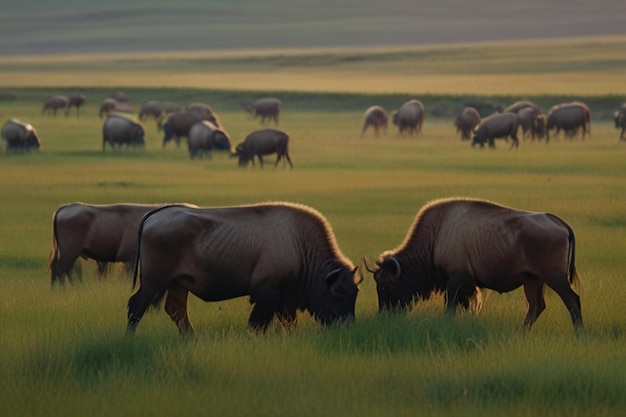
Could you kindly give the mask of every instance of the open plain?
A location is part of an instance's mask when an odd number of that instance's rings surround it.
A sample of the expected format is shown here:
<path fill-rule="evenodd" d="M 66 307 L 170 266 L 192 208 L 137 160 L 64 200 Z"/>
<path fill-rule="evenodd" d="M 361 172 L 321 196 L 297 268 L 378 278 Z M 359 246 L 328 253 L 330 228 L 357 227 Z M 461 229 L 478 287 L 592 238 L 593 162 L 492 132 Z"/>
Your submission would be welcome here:
<path fill-rule="evenodd" d="M 626 101 L 624 35 L 609 34 L 582 38 L 445 44 L 424 46 L 348 45 L 301 48 L 239 48 L 216 51 L 103 51 L 4 53 L 0 57 L 0 121 L 15 117 L 33 124 L 41 136 L 42 150 L 23 154 L 0 153 L 0 231 L 0 414 L 4 416 L 217 415 L 255 416 L 500 415 L 523 416 L 622 416 L 626 410 L 626 317 L 624 267 L 626 244 L 626 143 L 619 143 L 611 113 Z M 134 337 L 125 336 L 126 304 L 134 289 L 124 269 L 115 267 L 104 281 L 97 278 L 93 261 L 81 261 L 84 279 L 71 285 L 51 287 L 46 269 L 51 243 L 51 215 L 59 205 L 76 201 L 98 204 L 181 202 L 213 206 L 289 200 L 313 206 L 329 219 L 343 253 L 360 265 L 364 278 L 357 301 L 355 323 L 322 329 L 306 314 L 299 315 L 298 325 L 288 332 L 276 325 L 262 336 L 245 328 L 251 306 L 246 298 L 208 304 L 190 296 L 189 313 L 198 335 L 184 340 L 161 308 L 145 315 Z M 521 209 L 555 213 L 570 223 L 577 235 L 576 262 L 582 281 L 580 293 L 586 333 L 577 339 L 563 302 L 548 289 L 546 310 L 529 333 L 519 329 L 526 310 L 522 289 L 503 294 L 486 290 L 481 315 L 460 312 L 453 320 L 443 317 L 443 297 L 420 303 L 406 316 L 379 315 L 375 284 L 361 262 L 401 243 L 419 207 L 434 199 L 453 196 L 484 198 Z M 185 145 L 161 147 L 162 133 L 153 121 L 145 121 L 146 149 L 102 151 L 100 100 L 120 90 L 130 97 L 133 114 L 144 100 L 155 99 L 185 104 L 199 101 L 212 105 L 235 145 L 261 124 L 243 112 L 239 102 L 268 95 L 279 97 L 283 103 L 279 128 L 289 134 L 293 168 L 242 168 L 226 153 L 215 153 L 211 159 L 190 160 Z M 483 116 L 518 99 L 532 99 L 545 111 L 558 102 L 581 100 L 591 106 L 592 137 L 543 141 L 522 140 L 517 151 L 501 140 L 493 150 L 475 148 L 460 140 L 451 122 L 465 103 L 479 106 Z M 391 123 L 386 134 L 359 136 L 365 108 L 378 103 L 390 113 L 410 97 L 422 99 L 428 113 L 420 136 L 400 137 Z M 48 96 L 79 91 L 88 96 L 79 116 L 42 116 L 41 105 Z"/>

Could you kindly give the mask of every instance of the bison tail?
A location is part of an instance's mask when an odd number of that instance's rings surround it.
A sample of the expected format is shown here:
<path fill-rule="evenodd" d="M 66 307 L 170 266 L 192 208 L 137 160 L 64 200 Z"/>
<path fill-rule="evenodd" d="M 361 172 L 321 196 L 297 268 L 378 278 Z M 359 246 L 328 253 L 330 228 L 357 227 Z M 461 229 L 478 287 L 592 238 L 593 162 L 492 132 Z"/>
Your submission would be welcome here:
<path fill-rule="evenodd" d="M 59 267 L 58 265 L 60 256 L 60 252 L 58 244 L 57 225 L 57 215 L 59 210 L 58 209 L 53 213 L 52 224 L 52 245 L 49 256 L 48 266 L 48 270 L 51 280 L 51 285 L 54 285 L 56 281 L 60 280 Z"/>

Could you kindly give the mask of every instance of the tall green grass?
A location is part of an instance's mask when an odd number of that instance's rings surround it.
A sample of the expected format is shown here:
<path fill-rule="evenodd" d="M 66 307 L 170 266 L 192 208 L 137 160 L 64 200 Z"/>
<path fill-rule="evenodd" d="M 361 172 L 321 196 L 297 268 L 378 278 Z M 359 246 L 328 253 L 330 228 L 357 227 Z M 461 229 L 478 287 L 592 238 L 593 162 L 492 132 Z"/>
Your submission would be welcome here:
<path fill-rule="evenodd" d="M 102 152 L 97 103 L 91 101 L 80 118 L 41 117 L 38 96 L 30 101 L 0 102 L 0 115 L 27 119 L 41 132 L 42 152 L 23 155 L 0 154 L 1 175 L 0 246 L 0 413 L 4 416 L 108 415 L 340 415 L 351 416 L 398 415 L 459 415 L 618 416 L 626 410 L 625 306 L 621 298 L 626 289 L 622 275 L 625 245 L 626 175 L 623 146 L 617 143 L 618 133 L 609 122 L 594 122 L 592 137 L 586 141 L 558 139 L 549 144 L 523 141 L 516 152 L 499 140 L 495 150 L 473 149 L 457 137 L 450 119 L 429 117 L 418 138 L 399 138 L 392 127 L 386 136 L 360 138 L 362 111 L 348 106 L 339 112 L 285 110 L 279 127 L 289 133 L 294 169 L 239 169 L 227 155 L 217 154 L 212 159 L 190 161 L 184 147 L 161 149 L 161 135 L 152 122 L 146 122 L 147 142 L 145 151 Z M 75 285 L 51 288 L 46 272 L 53 210 L 67 202 L 109 203 L 124 202 L 148 203 L 184 201 L 204 206 L 239 204 L 272 200 L 301 202 L 317 208 L 330 220 L 343 252 L 357 262 L 400 244 L 419 207 L 432 199 L 453 196 L 482 197 L 523 209 L 553 212 L 571 223 L 577 235 L 577 266 L 583 279 L 580 292 L 587 333 L 576 340 L 567 311 L 558 297 L 548 290 L 546 310 L 529 334 L 518 329 L 526 310 L 522 290 L 504 294 L 486 291 L 483 311 L 479 316 L 463 312 L 453 319 L 443 318 L 441 297 L 421 304 L 405 316 L 378 316 L 375 286 L 369 273 L 361 285 L 354 325 L 322 329 L 306 314 L 300 316 L 298 326 L 287 333 L 276 325 L 265 335 L 252 334 L 245 328 L 250 307 L 246 298 L 207 304 L 191 296 L 189 313 L 197 332 L 196 338 L 182 339 L 163 310 L 146 313 L 134 337 L 125 337 L 126 303 L 133 290 L 123 269 L 115 269 L 108 280 L 98 281 L 93 263 L 83 262 L 84 281 Z M 235 144 L 260 124 L 220 99 L 209 102 L 217 109 Z M 194 100 L 207 92 L 194 91 Z M 174 97 L 183 103 L 188 94 Z M 160 92 L 145 90 L 146 96 Z"/>

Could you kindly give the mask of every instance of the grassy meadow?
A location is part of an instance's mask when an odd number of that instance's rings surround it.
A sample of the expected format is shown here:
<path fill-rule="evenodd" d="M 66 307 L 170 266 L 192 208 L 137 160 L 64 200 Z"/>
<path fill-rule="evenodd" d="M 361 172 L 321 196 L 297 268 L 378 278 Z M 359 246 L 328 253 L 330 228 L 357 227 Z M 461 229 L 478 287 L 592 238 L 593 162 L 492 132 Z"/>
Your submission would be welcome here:
<path fill-rule="evenodd" d="M 501 59 L 490 44 L 475 48 L 467 57 L 482 51 L 495 89 L 481 92 L 474 87 L 462 90 L 372 87 L 381 76 L 409 78 L 396 65 L 375 67 L 378 50 L 349 52 L 363 61 L 354 67 L 363 78 L 360 90 L 336 81 L 350 72 L 342 65 L 323 66 L 327 83 L 308 78 L 318 68 L 304 62 L 349 53 L 340 51 L 317 51 L 310 58 L 300 54 L 280 71 L 293 76 L 294 83 L 283 89 L 268 60 L 277 55 L 236 52 L 232 62 L 187 62 L 188 74 L 202 74 L 206 83 L 193 85 L 162 82 L 163 71 L 179 72 L 168 54 L 137 56 L 132 64 L 124 62 L 111 77 L 89 68 L 76 77 L 74 63 L 80 56 L 0 58 L 1 89 L 15 93 L 16 99 L 0 101 L 0 118 L 16 117 L 35 125 L 44 143 L 40 153 L 0 156 L 1 175 L 0 250 L 0 413 L 4 416 L 123 416 L 211 415 L 300 416 L 450 415 L 617 416 L 626 413 L 626 314 L 623 252 L 626 248 L 626 181 L 625 148 L 610 120 L 612 109 L 622 103 L 626 90 L 609 75 L 625 69 L 624 50 L 616 54 L 608 41 L 605 66 L 591 64 L 602 48 L 578 48 L 581 65 L 566 72 L 582 84 L 562 90 L 548 88 L 555 74 L 540 62 L 530 65 L 531 51 L 516 57 L 519 65 L 493 70 Z M 253 334 L 245 328 L 250 308 L 247 298 L 208 304 L 190 296 L 189 313 L 198 335 L 183 340 L 163 310 L 148 312 L 132 338 L 125 336 L 126 304 L 133 290 L 124 270 L 114 269 L 107 280 L 98 280 L 93 262 L 82 262 L 84 282 L 51 289 L 46 267 L 51 240 L 51 217 L 58 205 L 76 201 L 101 204 L 187 202 L 205 206 L 293 200 L 317 208 L 329 219 L 343 252 L 358 264 L 400 244 L 419 207 L 431 200 L 451 196 L 480 197 L 522 209 L 556 213 L 570 223 L 577 234 L 577 266 L 583 282 L 579 289 L 587 333 L 577 340 L 564 305 L 552 291 L 546 291 L 547 308 L 529 334 L 518 329 L 526 310 L 522 289 L 505 294 L 486 291 L 482 314 L 460 313 L 453 320 L 442 317 L 442 298 L 421 303 L 406 316 L 378 316 L 375 286 L 371 275 L 364 272 L 353 325 L 322 329 L 306 314 L 300 315 L 297 327 L 287 333 L 276 325 L 265 335 Z M 99 101 L 118 88 L 126 91 L 135 107 L 144 100 L 154 98 L 186 104 L 198 100 L 212 104 L 235 144 L 261 125 L 239 109 L 240 100 L 271 93 L 284 99 L 279 129 L 288 132 L 294 169 L 265 167 L 241 169 L 224 153 L 208 159 L 190 161 L 184 145 L 161 148 L 162 137 L 154 122 L 145 122 L 146 150 L 102 152 Z M 452 125 L 453 115 L 465 101 L 506 104 L 529 97 L 546 109 L 566 98 L 589 102 L 592 110 L 592 137 L 585 140 L 557 138 L 549 143 L 522 141 L 518 150 L 510 151 L 506 142 L 497 141 L 496 150 L 474 149 L 460 140 Z M 427 120 L 418 138 L 398 137 L 392 125 L 386 135 L 359 137 L 364 109 L 382 102 L 390 112 L 409 97 L 426 97 Z M 65 94 L 83 90 L 89 99 L 79 118 L 41 116 L 42 101 L 51 94 Z M 479 68 L 466 72 L 445 62 L 454 58 L 447 46 L 431 53 L 432 80 L 485 79 Z M 277 80 L 269 87 L 261 80 L 222 85 L 220 76 L 240 68 L 244 59 L 257 63 L 260 71 Z M 542 83 L 529 83 L 523 92 L 511 80 L 523 80 L 530 74 Z M 86 55 L 81 62 L 87 67 L 92 60 L 110 58 Z M 526 66 L 519 79 L 512 68 Z M 439 75 L 436 69 L 455 68 Z"/>

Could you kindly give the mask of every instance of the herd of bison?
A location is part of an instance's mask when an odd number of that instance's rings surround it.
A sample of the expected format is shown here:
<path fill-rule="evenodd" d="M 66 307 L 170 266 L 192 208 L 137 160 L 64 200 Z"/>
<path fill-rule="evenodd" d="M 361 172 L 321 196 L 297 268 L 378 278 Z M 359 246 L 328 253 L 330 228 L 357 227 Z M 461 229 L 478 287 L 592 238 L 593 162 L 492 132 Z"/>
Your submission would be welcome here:
<path fill-rule="evenodd" d="M 320 212 L 307 206 L 290 203 L 271 203 L 226 207 L 202 208 L 188 204 L 147 205 L 129 204 L 94 205 L 76 203 L 60 206 L 53 215 L 53 244 L 48 265 L 52 283 L 61 284 L 75 276 L 78 257 L 96 260 L 100 273 L 105 273 L 109 262 L 125 262 L 134 272 L 133 286 L 138 288 L 128 301 L 128 332 L 132 334 L 147 309 L 165 299 L 165 310 L 182 334 L 194 332 L 186 310 L 189 292 L 206 301 L 218 301 L 248 295 L 253 306 L 248 323 L 250 327 L 263 332 L 275 318 L 287 327 L 296 321 L 297 311 L 307 311 L 321 324 L 353 319 L 362 271 L 341 253 L 329 223 Z M 529 307 L 522 324 L 529 329 L 545 308 L 544 293 L 546 286 L 554 290 L 565 304 L 577 334 L 584 329 L 579 298 L 571 286 L 577 281 L 574 230 L 563 220 L 551 214 L 528 212 L 477 199 L 450 198 L 429 203 L 419 211 L 400 247 L 382 253 L 375 263 L 363 257 L 363 268 L 374 275 L 380 311 L 404 310 L 436 293 L 444 293 L 446 311 L 453 314 L 457 308 L 481 308 L 481 287 L 504 293 L 523 286 Z M 125 95 L 103 99 L 99 112 L 103 122 L 103 148 L 144 147 L 144 132 L 141 122 L 153 119 L 164 133 L 163 144 L 186 137 L 191 159 L 221 149 L 237 156 L 242 167 L 257 158 L 262 166 L 264 155 L 277 154 L 275 165 L 282 159 L 291 166 L 287 133 L 269 128 L 254 131 L 234 148 L 215 111 L 203 102 L 184 106 L 154 100 L 143 102 L 137 118 L 129 116 L 130 105 Z M 495 139 L 512 139 L 512 147 L 518 147 L 518 129 L 528 138 L 548 141 L 560 132 L 567 138 L 590 135 L 590 109 L 582 102 L 556 104 L 545 114 L 533 102 L 521 101 L 483 118 L 474 107 L 464 107 L 454 121 L 459 136 L 473 145 L 494 147 Z M 41 140 L 32 125 L 11 118 L 1 129 L 7 152 L 27 151 L 40 148 Z M 409 100 L 390 115 L 399 135 L 419 135 L 427 112 L 419 100 Z M 281 103 L 277 98 L 264 98 L 241 105 L 256 118 L 278 125 Z M 59 109 L 68 116 L 75 107 L 76 117 L 85 101 L 84 95 L 50 97 L 41 111 L 54 116 Z M 389 116 L 380 105 L 366 109 L 360 136 L 372 129 L 375 135 L 387 129 Z M 613 116 L 622 141 L 626 127 L 626 102 Z"/>
<path fill-rule="evenodd" d="M 263 165 L 263 155 L 278 154 L 275 166 L 282 158 L 291 165 L 291 160 L 288 153 L 288 134 L 276 129 L 263 129 L 253 132 L 233 149 L 230 139 L 217 114 L 209 105 L 202 103 L 192 103 L 185 107 L 175 103 L 152 100 L 145 101 L 141 106 L 135 119 L 127 94 L 118 92 L 102 100 L 99 110 L 100 118 L 106 117 L 102 128 L 103 152 L 107 145 L 112 148 L 144 146 L 144 129 L 141 123 L 151 119 L 157 122 L 158 129 L 164 132 L 163 147 L 172 140 L 179 146 L 182 138 L 186 138 L 190 157 L 211 156 L 211 151 L 227 151 L 238 157 L 240 166 L 245 166 L 256 157 Z M 476 108 L 469 106 L 464 107 L 455 118 L 454 125 L 463 141 L 471 141 L 472 146 L 495 147 L 495 139 L 511 139 L 511 148 L 519 147 L 518 130 L 526 138 L 549 141 L 551 133 L 557 136 L 562 130 L 564 137 L 573 138 L 579 135 L 583 138 L 591 133 L 591 111 L 585 103 L 577 101 L 553 105 L 545 115 L 539 106 L 529 101 L 518 101 L 485 117 L 481 116 Z M 34 126 L 26 122 L 11 118 L 2 127 L 2 138 L 7 152 L 21 152 L 40 148 L 41 140 Z M 427 113 L 422 101 L 413 99 L 402 104 L 391 116 L 392 123 L 397 127 L 399 135 L 419 135 Z M 263 124 L 273 122 L 277 127 L 281 110 L 281 100 L 268 97 L 240 104 L 244 109 Z M 56 95 L 45 100 L 41 113 L 55 116 L 59 110 L 67 116 L 75 109 L 76 117 L 87 98 L 82 94 L 75 94 L 70 96 Z M 388 128 L 389 115 L 382 106 L 372 106 L 366 110 L 361 131 L 363 137 L 370 128 L 377 135 Z M 616 128 L 621 129 L 619 140 L 625 140 L 626 124 L 626 102 L 613 113 Z"/>

